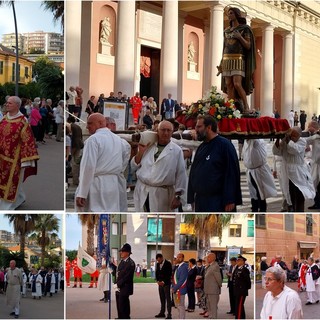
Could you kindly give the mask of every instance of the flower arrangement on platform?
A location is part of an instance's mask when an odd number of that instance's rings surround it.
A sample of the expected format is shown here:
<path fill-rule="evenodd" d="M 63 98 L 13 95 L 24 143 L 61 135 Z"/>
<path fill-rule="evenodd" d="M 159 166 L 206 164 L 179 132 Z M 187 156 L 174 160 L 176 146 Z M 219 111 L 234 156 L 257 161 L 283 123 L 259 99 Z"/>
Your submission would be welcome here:
<path fill-rule="evenodd" d="M 187 118 L 195 118 L 199 115 L 207 115 L 207 114 L 211 115 L 218 121 L 224 118 L 230 118 L 228 119 L 237 118 L 241 118 L 241 112 L 235 108 L 234 100 L 230 99 L 231 100 L 225 100 L 224 96 L 216 91 L 218 87 L 212 86 L 210 90 L 206 93 L 202 99 L 194 103 L 192 103 L 188 110 L 183 112 Z"/>

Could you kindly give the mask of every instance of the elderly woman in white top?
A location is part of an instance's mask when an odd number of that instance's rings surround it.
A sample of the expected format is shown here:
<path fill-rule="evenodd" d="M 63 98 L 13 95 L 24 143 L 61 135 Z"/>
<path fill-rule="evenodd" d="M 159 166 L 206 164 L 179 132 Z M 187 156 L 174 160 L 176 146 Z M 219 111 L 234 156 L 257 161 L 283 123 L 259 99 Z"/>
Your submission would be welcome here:
<path fill-rule="evenodd" d="M 266 288 L 268 291 L 264 297 L 263 306 L 260 315 L 260 319 L 303 319 L 302 305 L 301 300 L 297 292 L 293 290 L 285 285 L 286 275 L 283 269 L 276 267 L 272 267 L 267 269 L 265 278 Z"/>

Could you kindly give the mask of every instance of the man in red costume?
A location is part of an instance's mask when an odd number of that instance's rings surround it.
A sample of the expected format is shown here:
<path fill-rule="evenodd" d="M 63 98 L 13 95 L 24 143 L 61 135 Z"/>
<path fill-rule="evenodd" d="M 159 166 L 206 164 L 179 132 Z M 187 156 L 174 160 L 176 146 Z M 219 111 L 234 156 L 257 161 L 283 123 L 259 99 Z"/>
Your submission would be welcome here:
<path fill-rule="evenodd" d="M 96 271 L 90 274 L 90 284 L 88 288 L 93 288 L 93 287 L 97 288 L 97 284 L 99 276 L 99 272 L 100 273 L 98 269 Z M 95 255 L 92 257 L 96 260 L 97 260 L 97 256 Z"/>
<path fill-rule="evenodd" d="M 139 92 L 136 92 L 134 96 L 130 99 L 130 103 L 132 107 L 132 111 L 134 123 L 135 125 L 138 124 L 139 116 L 140 112 L 142 108 L 142 101 L 140 97 Z"/>
<path fill-rule="evenodd" d="M 79 283 L 79 287 L 82 288 L 82 271 L 78 266 L 77 262 L 77 258 L 76 256 L 74 260 L 73 260 L 71 265 L 72 265 L 74 276 L 74 284 L 73 288 L 76 288 L 77 286 L 78 281 Z"/>
<path fill-rule="evenodd" d="M 66 272 L 66 283 L 67 287 L 70 287 L 70 272 L 72 265 L 71 267 L 71 263 L 68 257 L 66 256 L 65 268 Z"/>
<path fill-rule="evenodd" d="M 0 206 L 0 210 L 13 210 L 19 207 L 27 199 L 22 189 L 22 183 L 29 175 L 36 174 L 36 161 L 40 159 L 37 151 L 33 134 L 30 126 L 27 120 L 19 110 L 21 103 L 20 97 L 12 96 L 8 98 L 6 106 L 7 110 L 7 114 L 3 118 L 0 123 Z"/>

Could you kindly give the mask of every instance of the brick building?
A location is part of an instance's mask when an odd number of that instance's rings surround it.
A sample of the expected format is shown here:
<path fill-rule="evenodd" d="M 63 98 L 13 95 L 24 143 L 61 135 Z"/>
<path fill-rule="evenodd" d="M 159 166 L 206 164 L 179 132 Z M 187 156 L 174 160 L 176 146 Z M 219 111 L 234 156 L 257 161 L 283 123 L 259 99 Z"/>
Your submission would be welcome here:
<path fill-rule="evenodd" d="M 282 255 L 284 261 L 290 266 L 294 256 L 296 256 L 300 259 L 304 259 L 309 257 L 312 254 L 315 259 L 320 257 L 319 243 L 320 241 L 320 217 L 319 213 L 315 214 L 256 214 L 256 261 L 260 263 L 260 257 L 265 256 L 268 258 L 267 263 L 269 264 L 274 256 L 279 254 Z"/>

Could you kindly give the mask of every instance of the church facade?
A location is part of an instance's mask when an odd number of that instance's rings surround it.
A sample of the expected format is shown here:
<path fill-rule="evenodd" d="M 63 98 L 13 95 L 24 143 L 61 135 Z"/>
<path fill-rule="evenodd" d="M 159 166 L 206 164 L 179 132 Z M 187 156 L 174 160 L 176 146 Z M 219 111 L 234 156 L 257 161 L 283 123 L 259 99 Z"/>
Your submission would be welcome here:
<path fill-rule="evenodd" d="M 315 1 L 241 1 L 241 8 L 238 2 L 230 1 L 66 1 L 66 86 L 79 85 L 84 89 L 84 102 L 92 95 L 98 96 L 103 92 L 107 97 L 111 91 L 121 91 L 131 97 L 138 90 L 141 96 L 153 96 L 158 105 L 171 92 L 173 99 L 188 104 L 201 98 L 212 85 L 221 90 L 221 75 L 217 76 L 216 66 L 220 64 L 223 46 L 223 31 L 228 25 L 225 8 L 236 6 L 246 14 L 247 23 L 251 26 L 255 37 L 257 69 L 254 74 L 255 89 L 252 95 L 247 97 L 250 107 L 260 111 L 262 115 L 271 116 L 275 108 L 279 111 L 282 117 L 286 118 L 290 110 L 305 110 L 310 120 L 313 113 L 320 114 L 320 70 L 318 60 L 320 49 L 320 3 Z M 108 21 L 107 26 L 102 23 Z"/>

